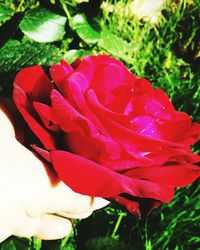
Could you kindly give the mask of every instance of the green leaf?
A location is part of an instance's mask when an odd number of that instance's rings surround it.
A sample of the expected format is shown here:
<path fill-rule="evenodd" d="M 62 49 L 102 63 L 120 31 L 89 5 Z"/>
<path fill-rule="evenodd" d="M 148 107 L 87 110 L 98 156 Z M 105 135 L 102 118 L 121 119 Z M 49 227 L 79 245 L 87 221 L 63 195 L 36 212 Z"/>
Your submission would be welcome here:
<path fill-rule="evenodd" d="M 33 239 L 29 238 L 21 238 L 13 236 L 7 239 L 3 242 L 0 245 L 0 250 L 41 250 L 41 244 L 39 244 L 40 241 L 41 243 L 41 240 L 34 238 Z M 36 245 L 35 242 L 36 241 L 38 242 Z"/>
<path fill-rule="evenodd" d="M 20 69 L 26 67 L 38 64 L 46 68 L 55 63 L 58 63 L 61 57 L 60 51 L 54 46 L 48 44 L 44 44 L 33 42 L 27 41 L 21 42 L 21 43 L 15 40 L 11 40 L 5 44 L 0 50 L 0 90 L 1 94 L 9 96 L 12 90 L 12 84 L 16 74 Z"/>
<path fill-rule="evenodd" d="M 77 59 L 80 58 L 80 60 L 83 56 L 92 54 L 92 51 L 80 49 L 78 50 L 72 49 L 74 50 L 70 50 L 66 52 L 68 53 L 65 53 L 64 58 L 67 62 L 71 64 L 72 63 Z"/>
<path fill-rule="evenodd" d="M 21 238 L 13 236 L 12 235 L 12 239 L 16 249 L 16 250 L 20 249 L 18 250 L 31 250 L 31 238 Z M 35 250 L 37 250 L 36 248 Z M 38 250 L 40 250 L 39 248 Z"/>
<path fill-rule="evenodd" d="M 120 57 L 122 58 L 129 53 L 129 50 L 133 49 L 124 39 L 118 36 L 113 34 L 106 30 L 107 31 L 103 31 L 101 35 L 101 38 L 98 44 L 99 46 L 100 47 L 108 52 L 114 56 Z"/>
<path fill-rule="evenodd" d="M 34 250 L 41 250 L 42 246 L 42 240 L 38 238 L 32 238 L 32 243 Z"/>
<path fill-rule="evenodd" d="M 87 20 L 86 16 L 83 14 L 78 14 L 76 15 L 75 15 L 70 23 L 71 28 L 76 31 L 79 36 L 82 40 L 88 44 L 94 44 L 98 42 L 100 38 L 100 33 L 93 28 L 89 23 Z"/>
<path fill-rule="evenodd" d="M 13 11 L 12 9 L 7 6 L 3 4 L 0 4 L 0 25 L 10 19 L 12 15 Z"/>
<path fill-rule="evenodd" d="M 67 18 L 63 16 L 57 14 L 43 8 L 36 8 L 26 14 L 20 24 L 20 28 L 24 34 L 25 34 L 30 38 L 38 42 L 50 42 L 57 41 L 62 39 L 65 33 L 65 25 Z"/>
<path fill-rule="evenodd" d="M 59 51 L 55 46 L 47 44 L 42 44 L 34 42 L 26 41 L 20 43 L 19 41 L 15 40 L 9 40 L 0 50 L 0 73 L 12 72 L 16 72 L 22 68 L 25 67 L 38 64 L 42 65 L 47 67 L 54 63 L 57 63 L 61 57 L 61 53 Z"/>
<path fill-rule="evenodd" d="M 17 250 L 13 241 L 14 240 L 9 239 L 5 241 L 0 245 L 0 250 Z"/>

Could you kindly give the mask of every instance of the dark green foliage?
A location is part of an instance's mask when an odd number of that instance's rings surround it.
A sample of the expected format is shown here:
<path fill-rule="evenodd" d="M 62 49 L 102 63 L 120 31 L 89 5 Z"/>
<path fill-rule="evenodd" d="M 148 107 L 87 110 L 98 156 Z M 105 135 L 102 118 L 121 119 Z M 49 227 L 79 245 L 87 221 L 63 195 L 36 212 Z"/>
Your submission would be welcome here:
<path fill-rule="evenodd" d="M 10 19 L 13 12 L 13 10 L 9 7 L 6 5 L 0 3 L 0 25 L 6 21 Z"/>
<path fill-rule="evenodd" d="M 38 64 L 46 68 L 52 64 L 58 62 L 62 56 L 60 52 L 56 47 L 52 45 L 33 42 L 31 42 L 25 39 L 25 41 L 20 42 L 16 40 L 9 40 L 0 50 L 0 91 L 4 89 L 3 95 L 9 94 L 12 87 L 12 83 L 17 72 L 22 68 Z"/>
<path fill-rule="evenodd" d="M 130 70 L 138 76 L 148 78 L 155 87 L 159 87 L 166 91 L 177 109 L 188 113 L 194 121 L 200 122 L 200 77 L 199 73 L 200 67 L 200 55 L 199 51 L 200 45 L 200 0 L 191 1 L 183 0 L 174 1 L 163 9 L 161 17 L 156 24 L 140 21 L 128 10 L 131 0 L 121 0 L 117 1 L 107 0 L 101 2 L 105 3 L 100 7 L 101 1 L 91 0 L 87 3 L 78 4 L 74 1 L 38 0 L 25 1 L 15 0 L 0 1 L 0 96 L 7 96 L 11 94 L 13 80 L 16 74 L 21 68 L 37 64 L 42 65 L 46 70 L 52 64 L 58 62 L 60 58 L 64 58 L 71 63 L 76 59 L 89 54 L 107 53 L 123 61 Z M 199 187 L 197 180 L 193 185 L 183 189 L 179 189 L 171 203 L 163 205 L 155 210 L 146 218 L 140 220 L 129 215 L 116 205 L 112 205 L 77 224 L 75 232 L 71 237 L 52 242 L 33 239 L 23 239 L 12 237 L 0 245 L 0 250 L 58 250 L 98 250 L 102 249 L 160 250 L 195 250 L 200 248 L 200 240 L 198 233 L 200 218 L 198 212 L 200 208 L 200 201 L 198 197 Z M 41 27 L 51 27 L 48 40 Z M 200 152 L 200 144 L 196 144 L 194 148 L 195 152 Z"/>
<path fill-rule="evenodd" d="M 0 55 L 1 59 L 0 64 L 0 73 L 12 72 L 16 72 L 20 69 L 29 66 L 35 65 L 37 64 L 42 65 L 47 67 L 54 63 L 57 63 L 61 57 L 61 53 L 59 51 L 55 46 L 47 44 L 44 44 L 27 41 L 20 42 L 16 40 L 9 40 L 0 50 Z"/>
<path fill-rule="evenodd" d="M 31 241 L 27 240 L 29 239 L 22 238 L 10 237 L 9 239 L 0 244 L 0 250 L 27 250 L 31 249 Z M 35 250 L 33 247 L 32 250 Z M 38 247 L 37 249 L 39 249 Z"/>
<path fill-rule="evenodd" d="M 131 248 L 129 247 L 124 243 L 120 241 L 118 241 L 108 237 L 104 237 L 106 238 L 94 238 L 89 241 L 86 244 L 86 248 L 84 249 L 91 250 L 131 250 Z"/>

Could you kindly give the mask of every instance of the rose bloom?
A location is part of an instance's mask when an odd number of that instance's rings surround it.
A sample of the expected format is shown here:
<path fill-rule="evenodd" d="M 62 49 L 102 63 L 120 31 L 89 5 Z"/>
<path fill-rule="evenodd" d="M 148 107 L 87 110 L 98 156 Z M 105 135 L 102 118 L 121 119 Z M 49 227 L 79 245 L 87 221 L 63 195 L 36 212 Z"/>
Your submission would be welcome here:
<path fill-rule="evenodd" d="M 23 69 L 18 73 L 14 82 L 14 88 L 13 99 L 22 116 L 39 141 L 31 146 L 37 153 L 55 169 L 59 178 L 75 191 L 86 195 L 102 197 L 113 200 L 126 207 L 129 212 L 136 215 L 147 214 L 152 208 L 171 201 L 176 187 L 185 187 L 200 176 L 200 167 L 193 165 L 199 161 L 200 157 L 192 153 L 190 146 L 200 138 L 200 124 L 192 123 L 190 117 L 185 113 L 176 111 L 165 92 L 158 88 L 154 89 L 146 79 L 139 79 L 128 70 L 121 62 L 106 55 L 86 56 L 81 60 L 77 60 L 71 65 L 61 59 L 61 64 L 54 64 L 50 69 L 51 81 L 39 65 Z"/>

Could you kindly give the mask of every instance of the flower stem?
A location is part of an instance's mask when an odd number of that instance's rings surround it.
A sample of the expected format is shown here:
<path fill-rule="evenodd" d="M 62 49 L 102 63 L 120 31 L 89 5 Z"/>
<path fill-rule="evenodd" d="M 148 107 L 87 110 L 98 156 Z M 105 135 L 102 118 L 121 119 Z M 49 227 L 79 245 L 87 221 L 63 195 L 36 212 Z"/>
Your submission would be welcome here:
<path fill-rule="evenodd" d="M 127 214 L 124 213 L 120 213 L 116 223 L 113 231 L 111 236 L 112 238 L 116 238 L 116 234 L 122 220 L 122 218 Z"/>
<path fill-rule="evenodd" d="M 60 4 L 61 4 L 64 11 L 68 19 L 69 23 L 70 26 L 71 20 L 72 18 L 70 13 L 66 5 L 63 1 L 64 0 L 60 0 Z"/>

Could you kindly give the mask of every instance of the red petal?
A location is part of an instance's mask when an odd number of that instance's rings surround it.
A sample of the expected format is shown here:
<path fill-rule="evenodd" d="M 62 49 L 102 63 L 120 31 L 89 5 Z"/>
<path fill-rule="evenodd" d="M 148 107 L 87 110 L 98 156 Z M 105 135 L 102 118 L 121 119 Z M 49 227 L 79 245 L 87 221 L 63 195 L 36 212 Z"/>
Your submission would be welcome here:
<path fill-rule="evenodd" d="M 113 101 L 114 97 L 112 91 L 120 86 L 124 85 L 125 79 L 125 72 L 124 67 L 117 65 L 113 63 L 109 63 L 111 64 L 103 65 L 98 68 L 94 77 L 91 87 L 95 89 L 95 90 L 98 94 L 99 99 L 100 97 L 101 102 L 105 104 L 106 105 L 108 105 Z"/>
<path fill-rule="evenodd" d="M 130 124 L 130 128 L 135 132 L 143 136 L 150 137 L 156 139 L 164 139 L 160 136 L 160 132 L 157 126 L 157 121 L 151 116 L 145 115 L 147 116 L 138 116 L 131 120 Z"/>
<path fill-rule="evenodd" d="M 53 90 L 51 96 L 52 103 L 53 109 L 55 113 L 57 122 L 60 126 L 63 131 L 68 132 L 78 132 L 78 134 L 82 134 L 87 137 L 88 136 L 92 137 L 94 140 L 94 145 L 97 144 L 99 145 L 101 149 L 101 153 L 104 154 L 104 151 L 109 152 L 110 152 L 110 157 L 118 157 L 120 153 L 120 150 L 118 145 L 114 142 L 112 140 L 109 136 L 107 137 L 99 134 L 98 130 L 97 129 L 91 121 L 86 118 L 73 108 L 69 102 L 58 92 L 55 90 Z M 73 140 L 78 140 L 78 136 L 75 138 L 72 136 L 70 140 L 69 143 L 70 145 L 70 141 L 75 145 L 76 145 L 76 150 L 78 151 L 82 151 L 77 149 L 77 143 L 73 143 Z M 104 147 L 103 149 L 102 147 L 102 143 Z M 87 139 L 85 142 L 87 143 Z M 99 126 L 98 129 L 100 130 Z"/>
<path fill-rule="evenodd" d="M 162 153 L 149 153 L 148 156 L 151 160 L 152 158 L 152 165 L 163 165 L 169 163 L 167 162 L 174 163 L 181 163 L 185 162 L 192 163 L 196 163 L 200 161 L 200 156 L 193 154 L 190 148 L 186 149 L 176 148 L 166 148 L 166 150 L 163 150 Z"/>
<path fill-rule="evenodd" d="M 38 138 L 42 143 L 46 149 L 51 150 L 55 149 L 55 144 L 54 139 L 46 129 L 37 122 L 34 116 L 34 113 L 31 104 L 28 99 L 26 95 L 23 90 L 19 87 L 15 85 L 14 87 L 13 98 L 15 103 L 17 107 L 24 119 L 27 123 L 30 128 L 33 132 Z"/>
<path fill-rule="evenodd" d="M 147 154 L 153 152 L 161 153 L 164 150 L 170 146 L 170 147 L 179 148 L 186 148 L 186 146 L 181 144 L 177 144 L 175 143 L 162 140 L 154 139 L 140 135 L 125 127 L 120 125 L 113 121 L 105 119 L 104 121 L 104 125 L 105 127 L 108 131 L 113 139 L 114 140 L 115 140 L 124 147 L 127 151 L 128 152 L 133 152 L 133 154 L 140 154 L 143 158 L 145 154 Z"/>
<path fill-rule="evenodd" d="M 150 82 L 146 79 L 144 78 L 140 78 L 136 81 L 133 91 L 133 95 L 134 95 L 138 96 L 137 95 L 145 97 L 147 96 L 150 97 L 152 96 L 154 91 L 152 86 Z"/>
<path fill-rule="evenodd" d="M 59 129 L 59 127 L 56 123 L 55 116 L 54 118 L 53 112 L 51 107 L 42 103 L 37 102 L 33 102 L 33 106 L 46 128 L 47 128 L 53 131 L 58 131 Z"/>
<path fill-rule="evenodd" d="M 56 90 L 53 90 L 51 94 L 51 99 L 52 105 L 57 122 L 60 126 L 62 130 L 66 132 L 75 131 L 83 132 L 83 133 L 91 135 L 96 135 L 99 133 L 98 132 L 94 125 L 86 118 L 82 115 Z"/>
<path fill-rule="evenodd" d="M 98 56 L 93 55 L 89 57 L 93 60 L 93 61 L 96 67 L 98 67 L 102 65 L 106 65 L 110 63 L 112 63 L 116 64 L 120 66 L 124 66 L 122 62 L 109 56 L 110 55 L 96 55 Z"/>
<path fill-rule="evenodd" d="M 172 103 L 167 95 L 164 91 L 159 88 L 158 88 L 154 90 L 154 98 L 160 103 L 161 103 L 164 108 L 163 112 L 166 111 L 164 112 L 170 113 L 173 117 L 173 114 L 175 110 L 175 109 Z"/>
<path fill-rule="evenodd" d="M 196 166 L 186 163 L 181 163 L 183 164 L 176 165 L 171 164 L 167 166 L 159 166 L 141 167 L 135 168 L 131 170 L 124 173 L 127 177 L 128 176 L 141 179 L 145 179 L 164 185 L 172 185 L 176 187 L 184 187 L 190 184 L 200 176 L 200 168 Z"/>
<path fill-rule="evenodd" d="M 36 152 L 43 158 L 48 162 L 42 161 L 46 172 L 50 181 L 51 181 L 51 186 L 54 187 L 52 186 L 57 186 L 60 181 L 60 179 L 57 174 L 55 170 L 53 168 L 49 167 L 49 162 L 51 162 L 50 153 L 48 151 L 36 146 L 37 145 L 31 145 L 31 146 L 35 152 Z"/>
<path fill-rule="evenodd" d="M 72 71 L 72 68 L 70 68 L 71 66 L 68 68 L 65 67 L 59 64 L 55 64 L 51 66 L 50 71 L 51 76 L 54 82 L 60 91 L 63 91 L 63 85 L 64 85 L 66 80 L 68 76 Z"/>
<path fill-rule="evenodd" d="M 71 96 L 73 97 L 74 101 L 78 108 L 78 109 L 82 115 L 83 115 L 95 126 L 99 133 L 109 136 L 108 132 L 106 131 L 104 127 L 93 112 L 90 110 L 85 100 L 82 90 L 80 86 L 80 83 L 76 81 L 71 81 L 73 80 L 69 78 L 68 80 L 68 84 Z"/>
<path fill-rule="evenodd" d="M 189 144 L 193 144 L 197 142 L 198 140 L 199 142 L 200 136 L 200 124 L 198 123 L 192 123 L 188 135 L 183 142 L 183 143 L 191 145 Z"/>
<path fill-rule="evenodd" d="M 88 84 L 87 87 L 89 86 L 92 80 L 94 75 L 94 71 L 97 65 L 94 65 L 94 63 L 91 56 L 87 56 L 83 58 L 83 59 L 76 69 L 76 72 L 80 74 L 85 76 L 87 80 Z"/>
<path fill-rule="evenodd" d="M 62 180 L 70 187 L 76 192 L 94 197 L 94 196 L 107 198 L 112 197 L 118 194 L 127 193 L 131 195 L 136 197 L 147 198 L 153 198 L 164 202 L 168 202 L 172 199 L 174 192 L 174 188 L 170 186 L 162 185 L 157 184 L 150 181 L 143 180 L 139 180 L 134 178 L 127 177 L 114 172 L 94 162 L 79 156 L 70 153 L 65 151 L 51 151 L 51 157 L 52 163 L 55 169 Z"/>
<path fill-rule="evenodd" d="M 67 72 L 73 72 L 73 68 L 68 62 L 63 59 L 61 59 L 60 62 L 63 67 L 64 67 Z"/>
<path fill-rule="evenodd" d="M 162 139 L 169 141 L 171 141 L 177 143 L 183 143 L 183 142 L 188 136 L 191 126 L 191 121 L 188 115 L 188 119 L 178 120 L 171 120 L 162 122 L 158 122 L 158 130 Z"/>
<path fill-rule="evenodd" d="M 107 108 L 107 107 L 100 103 L 98 99 L 94 90 L 93 89 L 89 89 L 87 93 L 87 102 L 90 106 L 94 113 L 99 117 L 106 117 L 111 119 L 115 121 L 120 123 L 121 124 L 126 124 L 128 127 L 129 123 L 129 117 L 126 115 L 120 113 L 114 112 L 114 111 Z"/>
<path fill-rule="evenodd" d="M 49 151 L 46 150 L 39 147 L 35 145 L 31 145 L 31 146 L 39 155 L 43 157 L 46 161 L 51 162 L 50 154 Z"/>
<path fill-rule="evenodd" d="M 66 133 L 65 140 L 66 144 L 66 148 L 70 149 L 68 150 L 74 153 L 82 156 L 86 158 L 90 159 L 94 161 L 99 161 L 99 157 L 102 152 L 101 153 L 101 148 L 99 144 L 97 145 L 96 141 L 90 136 L 86 135 L 87 134 L 82 134 L 75 132 L 69 132 L 71 133 Z"/>
<path fill-rule="evenodd" d="M 22 69 L 17 75 L 14 81 L 14 85 L 18 86 L 19 87 L 28 95 L 30 99 L 37 101 L 48 103 L 50 93 L 53 88 L 53 86 L 51 82 L 44 72 L 42 68 L 38 65 L 27 68 Z"/>
<path fill-rule="evenodd" d="M 138 216 L 136 217 L 141 217 L 141 212 L 139 207 L 139 203 L 135 201 L 127 199 L 118 195 L 114 197 L 111 199 L 123 206 L 127 208 L 125 209 L 129 210 L 127 211 L 133 215 Z"/>
<path fill-rule="evenodd" d="M 85 75 L 81 73 L 77 72 L 75 72 L 68 77 L 68 82 L 72 85 L 74 85 L 75 84 L 78 88 L 81 93 L 84 93 L 87 89 L 89 86 L 89 82 Z"/>

